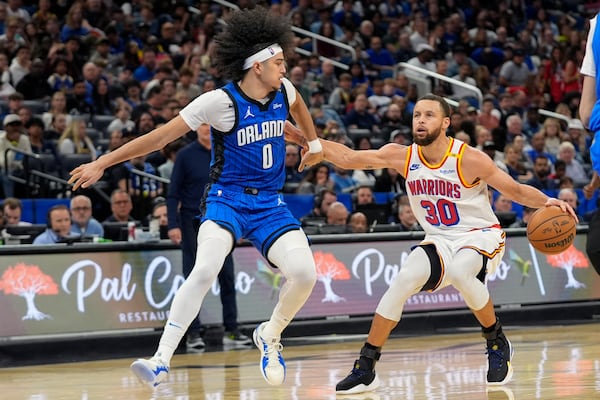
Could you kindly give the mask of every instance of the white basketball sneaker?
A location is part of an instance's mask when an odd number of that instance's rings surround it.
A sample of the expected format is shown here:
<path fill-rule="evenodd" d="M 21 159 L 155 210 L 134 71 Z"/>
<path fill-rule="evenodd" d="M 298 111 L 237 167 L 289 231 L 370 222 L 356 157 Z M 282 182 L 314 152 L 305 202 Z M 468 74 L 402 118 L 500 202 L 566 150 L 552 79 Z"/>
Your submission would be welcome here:
<path fill-rule="evenodd" d="M 254 330 L 253 335 L 254 342 L 255 344 L 261 352 L 261 356 L 260 367 L 262 375 L 267 382 L 272 385 L 280 385 L 285 381 L 286 368 L 285 362 L 281 354 L 283 347 L 278 339 L 273 339 L 268 343 L 262 336 L 262 332 L 267 322 L 263 322 Z"/>
<path fill-rule="evenodd" d="M 169 365 L 162 360 L 154 357 L 148 360 L 144 359 L 139 359 L 133 362 L 130 367 L 133 372 L 141 383 L 148 384 L 155 387 L 167 379 L 169 371 Z"/>

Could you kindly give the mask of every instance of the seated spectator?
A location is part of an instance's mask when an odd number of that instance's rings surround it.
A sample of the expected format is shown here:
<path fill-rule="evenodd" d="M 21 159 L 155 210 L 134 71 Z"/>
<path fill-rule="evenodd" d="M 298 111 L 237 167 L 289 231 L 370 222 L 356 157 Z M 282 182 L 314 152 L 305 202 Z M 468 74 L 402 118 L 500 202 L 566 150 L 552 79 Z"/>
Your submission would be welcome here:
<path fill-rule="evenodd" d="M 44 123 L 44 130 L 50 130 L 52 127 L 52 123 L 54 119 L 58 115 L 65 115 L 68 113 L 67 108 L 67 103 L 66 96 L 65 92 L 61 91 L 57 91 L 52 94 L 48 111 L 43 112 L 41 117 Z M 71 120 L 72 116 L 68 115 L 66 117 L 66 123 L 68 124 Z"/>
<path fill-rule="evenodd" d="M 523 205 L 522 218 L 518 219 L 507 227 L 510 228 L 523 228 L 527 227 L 527 225 L 531 216 L 537 209 L 531 208 Z"/>
<path fill-rule="evenodd" d="M 55 166 L 54 171 L 61 171 L 61 161 L 58 155 L 56 148 L 52 142 L 44 139 L 44 123 L 40 118 L 34 117 L 29 120 L 25 126 L 27 131 L 33 153 L 38 154 L 52 154 L 54 157 Z M 47 170 L 43 172 L 53 172 Z"/>
<path fill-rule="evenodd" d="M 540 190 L 544 191 L 557 189 L 557 182 L 553 179 L 549 177 L 550 171 L 550 162 L 545 155 L 541 154 L 536 159 L 533 166 L 533 177 L 529 180 L 526 183 Z"/>
<path fill-rule="evenodd" d="M 567 202 L 575 211 L 579 220 L 579 223 L 583 223 L 584 221 L 583 217 L 577 213 L 579 205 L 579 200 L 576 191 L 572 188 L 561 188 L 557 196 L 558 199 Z"/>
<path fill-rule="evenodd" d="M 374 188 L 374 192 L 389 192 L 399 194 L 405 193 L 405 179 L 393 168 L 384 168 L 381 173 L 381 174 L 376 180 Z"/>
<path fill-rule="evenodd" d="M 404 120 L 402 115 L 402 111 L 399 105 L 395 103 L 391 103 L 387 108 L 383 114 L 380 125 L 380 137 L 387 141 L 391 141 L 391 134 L 397 130 L 408 129 L 404 124 Z"/>
<path fill-rule="evenodd" d="M 477 118 L 477 122 L 484 127 L 489 131 L 493 129 L 498 127 L 500 123 L 500 112 L 495 109 L 494 99 L 490 97 L 485 97 L 482 102 L 481 109 L 479 113 Z M 491 140 L 491 134 L 490 138 L 485 140 Z"/>
<path fill-rule="evenodd" d="M 9 114 L 4 117 L 3 122 L 4 130 L 0 132 L 0 178 L 5 197 L 11 197 L 15 195 L 16 184 L 13 180 L 8 179 L 8 172 L 12 175 L 23 175 L 23 166 L 22 161 L 24 157 L 22 153 L 7 150 L 14 147 L 25 152 L 31 153 L 32 151 L 30 142 L 28 137 L 23 134 L 23 125 L 21 120 L 17 114 Z"/>
<path fill-rule="evenodd" d="M 334 183 L 334 189 L 336 193 L 347 193 L 353 191 L 356 187 L 358 183 L 352 176 L 352 170 L 348 170 L 341 168 L 337 166 L 333 166 L 333 172 L 331 176 Z"/>
<path fill-rule="evenodd" d="M 355 201 L 354 202 L 355 207 L 358 206 L 373 204 L 375 203 L 373 191 L 371 187 L 363 185 L 357 188 L 353 196 Z"/>
<path fill-rule="evenodd" d="M 337 201 L 337 195 L 333 190 L 325 189 L 315 194 L 313 206 L 312 210 L 306 215 L 301 218 L 300 220 L 303 226 L 313 224 L 321 224 L 326 222 L 327 214 L 329 208 L 331 204 Z"/>
<path fill-rule="evenodd" d="M 99 115 L 110 116 L 116 114 L 116 104 L 111 97 L 109 93 L 109 88 L 108 83 L 106 79 L 101 78 L 93 85 L 91 98 L 92 100 L 93 111 L 94 115 Z"/>
<path fill-rule="evenodd" d="M 515 211 L 514 212 L 512 200 L 499 193 L 496 198 L 493 203 L 493 209 L 499 221 L 502 228 L 506 228 L 518 221 Z"/>
<path fill-rule="evenodd" d="M 47 215 L 47 220 L 48 228 L 33 240 L 33 245 L 55 244 L 67 238 L 71 235 L 71 215 L 68 207 L 63 204 L 59 204 L 50 208 Z"/>
<path fill-rule="evenodd" d="M 58 140 L 58 150 L 61 155 L 72 154 L 90 154 L 92 160 L 97 159 L 97 152 L 94 144 L 86 132 L 86 122 L 82 119 L 74 119 L 67 127 Z"/>
<path fill-rule="evenodd" d="M 559 147 L 562 139 L 561 136 L 562 135 L 560 122 L 555 118 L 546 118 L 544 122 L 540 131 L 544 136 L 544 151 L 549 153 L 553 155 L 555 160 L 558 154 Z"/>
<path fill-rule="evenodd" d="M 355 212 L 351 214 L 349 221 L 349 230 L 353 233 L 368 233 L 368 226 L 367 217 L 361 212 Z"/>
<path fill-rule="evenodd" d="M 567 129 L 567 133 L 568 141 L 572 143 L 575 149 L 577 159 L 581 162 L 585 160 L 589 160 L 589 149 L 591 145 L 592 140 L 592 136 L 587 134 L 581 120 L 577 119 L 571 119 L 568 124 Z"/>
<path fill-rule="evenodd" d="M 58 140 L 67 127 L 72 121 L 72 116 L 65 114 L 56 114 L 51 116 L 52 118 L 49 128 L 46 128 L 44 132 L 44 138 L 50 140 Z"/>
<path fill-rule="evenodd" d="M 329 97 L 328 104 L 337 112 L 341 115 L 345 115 L 347 110 L 352 103 L 351 99 L 352 87 L 352 76 L 348 73 L 341 73 L 339 79 L 339 86 L 335 88 Z"/>
<path fill-rule="evenodd" d="M 22 226 L 31 225 L 31 223 L 26 221 L 21 221 L 23 208 L 21 200 L 13 197 L 6 197 L 2 203 L 3 219 L 6 226 Z"/>
<path fill-rule="evenodd" d="M 118 102 L 116 107 L 115 114 L 116 118 L 106 127 L 106 131 L 109 132 L 120 131 L 124 129 L 131 129 L 135 128 L 135 123 L 131 119 L 131 107 L 128 102 L 123 101 Z"/>
<path fill-rule="evenodd" d="M 79 78 L 75 80 L 72 92 L 67 95 L 67 109 L 69 114 L 76 115 L 89 115 L 93 114 L 93 106 L 90 99 L 88 97 L 86 81 Z"/>
<path fill-rule="evenodd" d="M 397 218 L 396 222 L 399 226 L 401 232 L 416 231 L 423 231 L 422 227 L 418 223 L 411 206 L 408 202 L 399 201 L 398 204 Z"/>
<path fill-rule="evenodd" d="M 68 63 L 67 59 L 63 56 L 59 56 L 52 61 L 51 69 L 52 73 L 50 75 L 47 79 L 47 83 L 49 84 L 51 88 L 54 93 L 60 93 L 64 96 L 66 92 L 67 93 L 71 92 L 73 88 L 74 82 L 73 77 L 68 74 Z M 66 97 L 64 105 L 66 108 Z"/>
<path fill-rule="evenodd" d="M 128 192 L 122 189 L 116 189 L 111 195 L 111 208 L 112 214 L 103 222 L 123 222 L 134 221 L 134 218 L 130 215 L 133 208 L 131 197 Z"/>
<path fill-rule="evenodd" d="M 537 157 L 542 155 L 553 164 L 556 160 L 554 155 L 545 151 L 545 138 L 544 133 L 540 131 L 534 134 L 531 138 L 530 145 L 531 143 L 531 149 L 527 150 L 526 153 L 531 163 L 534 164 Z"/>
<path fill-rule="evenodd" d="M 110 132 L 109 140 L 108 144 L 108 148 L 106 149 L 104 154 L 106 154 L 118 148 L 123 145 L 126 141 L 126 138 L 125 138 L 122 130 L 116 130 Z"/>
<path fill-rule="evenodd" d="M 44 100 L 49 99 L 53 92 L 44 74 L 44 63 L 41 59 L 37 58 L 31 64 L 30 72 L 23 77 L 16 86 L 17 91 L 23 94 L 25 100 Z"/>
<path fill-rule="evenodd" d="M 503 168 L 512 178 L 520 182 L 525 182 L 533 177 L 531 171 L 527 170 L 523 163 L 519 162 L 519 154 L 516 149 L 514 145 L 510 144 L 505 146 L 504 153 L 505 157 L 504 162 L 505 169 Z"/>
<path fill-rule="evenodd" d="M 327 225 L 346 225 L 348 221 L 349 211 L 344 204 L 338 201 L 334 201 L 329 207 L 327 211 L 326 220 Z"/>
<path fill-rule="evenodd" d="M 348 129 L 352 128 L 367 129 L 376 134 L 379 131 L 377 114 L 371 110 L 371 107 L 367 99 L 367 96 L 363 93 L 361 93 L 356 95 L 355 99 L 353 103 L 353 108 L 349 111 L 348 111 L 344 117 L 344 123 Z"/>
<path fill-rule="evenodd" d="M 405 128 L 397 129 L 395 130 L 390 133 L 390 138 L 389 142 L 407 146 L 410 146 L 412 143 L 412 136 L 409 128 L 403 127 Z"/>
<path fill-rule="evenodd" d="M 0 98 L 5 101 L 10 95 L 15 93 L 16 91 L 12 84 L 12 78 L 9 71 L 9 61 L 8 56 L 5 51 L 0 51 Z"/>
<path fill-rule="evenodd" d="M 576 154 L 574 145 L 570 142 L 565 141 L 560 144 L 559 149 L 558 159 L 564 161 L 566 166 L 565 174 L 573 179 L 576 184 L 579 182 L 586 182 L 589 180 L 584 168 L 580 162 L 576 158 Z"/>
<path fill-rule="evenodd" d="M 330 168 L 328 164 L 324 163 L 320 163 L 309 168 L 304 178 L 300 182 L 296 192 L 298 194 L 315 194 L 320 192 L 325 189 L 332 190 L 334 185 L 334 184 L 330 177 Z"/>
<path fill-rule="evenodd" d="M 355 169 L 352 174 L 352 178 L 356 181 L 358 185 L 365 186 L 374 186 L 376 181 L 376 177 L 381 174 L 381 169 L 373 170 L 367 170 Z M 359 136 L 354 141 L 354 149 L 366 150 L 373 149 L 370 137 L 368 136 Z"/>
<path fill-rule="evenodd" d="M 77 195 L 72 198 L 70 202 L 70 209 L 72 213 L 72 227 L 71 229 L 73 233 L 82 236 L 104 237 L 104 230 L 101 224 L 92 215 L 92 202 L 90 198 L 84 195 Z"/>
<path fill-rule="evenodd" d="M 149 229 L 151 233 L 158 233 L 163 240 L 169 239 L 168 232 L 168 217 L 166 200 L 162 197 L 157 197 L 153 203 L 152 211 L 149 217 L 148 222 Z"/>
<path fill-rule="evenodd" d="M 166 200 L 161 197 L 157 197 L 154 202 L 152 211 L 151 215 L 151 219 L 158 220 L 158 225 L 162 227 L 168 226 L 168 220 L 167 207 Z"/>

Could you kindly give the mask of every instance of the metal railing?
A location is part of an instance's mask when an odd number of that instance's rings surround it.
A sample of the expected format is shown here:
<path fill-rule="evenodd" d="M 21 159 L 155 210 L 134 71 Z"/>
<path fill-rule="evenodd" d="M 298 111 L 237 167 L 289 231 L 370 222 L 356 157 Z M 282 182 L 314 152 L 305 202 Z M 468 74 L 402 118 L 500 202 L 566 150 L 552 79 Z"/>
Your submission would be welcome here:
<path fill-rule="evenodd" d="M 396 74 L 399 68 L 406 69 L 437 79 L 447 82 L 473 92 L 478 101 L 479 105 L 481 105 L 483 99 L 483 95 L 480 89 L 476 86 L 465 83 L 456 79 L 445 76 L 420 67 L 409 64 L 405 62 L 401 62 L 396 65 Z M 409 80 L 415 80 L 420 83 L 422 83 L 418 77 L 412 76 L 409 74 L 405 74 Z M 431 85 L 429 82 L 429 89 L 426 93 L 431 92 Z M 425 93 L 419 93 L 419 97 L 423 95 Z"/>
<path fill-rule="evenodd" d="M 323 42 L 337 47 L 349 53 L 353 62 L 357 59 L 356 49 L 346 44 L 341 42 L 292 25 L 291 30 L 298 35 L 311 38 L 312 46 L 312 51 L 311 51 L 298 47 L 294 48 L 297 53 L 308 56 L 316 53 L 319 57 L 320 61 L 329 61 L 336 67 L 345 70 L 349 70 L 349 65 L 334 59 L 319 55 L 316 51 L 317 46 L 317 42 Z M 227 7 L 235 10 L 239 10 L 239 6 L 226 0 L 213 0 L 213 2 L 225 7 Z M 200 12 L 197 8 L 189 6 L 188 9 L 195 14 L 200 14 Z M 221 19 L 218 22 L 223 23 Z"/>

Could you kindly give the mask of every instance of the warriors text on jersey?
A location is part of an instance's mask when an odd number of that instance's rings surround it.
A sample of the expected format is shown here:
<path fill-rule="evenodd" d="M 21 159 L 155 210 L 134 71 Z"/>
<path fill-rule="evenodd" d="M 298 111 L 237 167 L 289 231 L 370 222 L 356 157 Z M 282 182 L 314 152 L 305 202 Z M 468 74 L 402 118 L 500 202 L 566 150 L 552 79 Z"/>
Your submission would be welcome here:
<path fill-rule="evenodd" d="M 461 159 L 467 145 L 461 141 L 450 138 L 450 145 L 440 164 L 434 165 L 427 162 L 421 152 L 421 147 L 416 144 L 408 147 L 407 160 L 405 168 L 406 186 L 411 207 L 418 221 L 427 234 L 449 232 L 447 231 L 463 232 L 495 226 L 499 223 L 489 203 L 487 185 L 481 181 L 473 183 L 466 182 L 461 172 Z"/>

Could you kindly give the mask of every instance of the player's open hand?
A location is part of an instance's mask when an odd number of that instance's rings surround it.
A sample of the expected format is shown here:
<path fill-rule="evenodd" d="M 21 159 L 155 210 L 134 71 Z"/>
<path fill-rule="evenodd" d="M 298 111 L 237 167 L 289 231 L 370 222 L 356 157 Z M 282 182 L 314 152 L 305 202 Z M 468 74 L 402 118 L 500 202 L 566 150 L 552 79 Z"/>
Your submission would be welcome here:
<path fill-rule="evenodd" d="M 92 162 L 83 164 L 77 167 L 70 172 L 71 177 L 68 182 L 73 185 L 72 191 L 76 191 L 79 187 L 86 188 L 90 186 L 96 182 L 102 177 L 103 173 L 103 169 L 97 166 L 97 160 Z"/>
<path fill-rule="evenodd" d="M 545 204 L 546 207 L 551 206 L 557 206 L 561 208 L 563 212 L 567 212 L 577 221 L 575 222 L 579 222 L 578 218 L 576 213 L 570 205 L 565 201 L 554 198 L 549 198 Z"/>
<path fill-rule="evenodd" d="M 302 158 L 297 171 L 301 172 L 307 167 L 311 167 L 323 161 L 324 159 L 324 155 L 322 151 L 318 153 L 311 153 L 308 151 L 302 151 Z"/>

